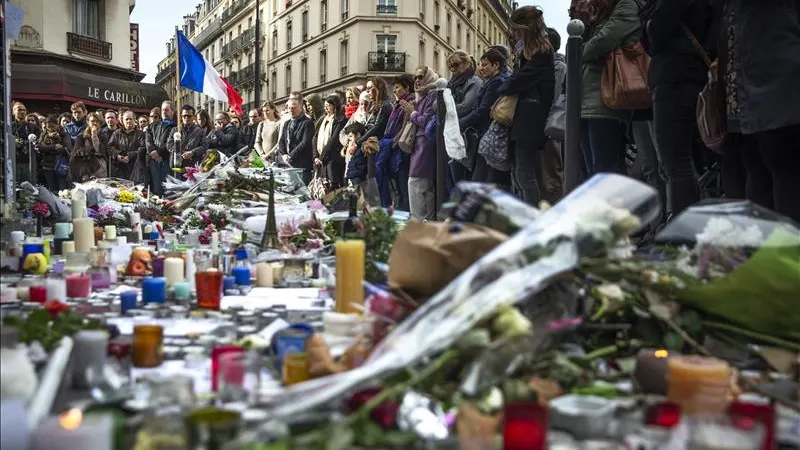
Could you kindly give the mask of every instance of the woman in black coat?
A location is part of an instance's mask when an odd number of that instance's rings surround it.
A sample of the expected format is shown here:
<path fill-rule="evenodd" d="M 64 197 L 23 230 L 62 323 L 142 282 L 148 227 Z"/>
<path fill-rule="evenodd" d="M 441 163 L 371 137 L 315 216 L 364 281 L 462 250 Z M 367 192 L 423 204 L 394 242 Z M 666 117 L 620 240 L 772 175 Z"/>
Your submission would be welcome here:
<path fill-rule="evenodd" d="M 345 161 L 341 154 L 342 146 L 339 137 L 347 122 L 340 98 L 336 95 L 331 95 L 325 101 L 324 106 L 325 116 L 320 119 L 314 139 L 313 151 L 314 155 L 314 166 L 323 168 L 323 176 L 329 181 L 329 189 L 336 189 L 344 185 L 344 179 Z"/>

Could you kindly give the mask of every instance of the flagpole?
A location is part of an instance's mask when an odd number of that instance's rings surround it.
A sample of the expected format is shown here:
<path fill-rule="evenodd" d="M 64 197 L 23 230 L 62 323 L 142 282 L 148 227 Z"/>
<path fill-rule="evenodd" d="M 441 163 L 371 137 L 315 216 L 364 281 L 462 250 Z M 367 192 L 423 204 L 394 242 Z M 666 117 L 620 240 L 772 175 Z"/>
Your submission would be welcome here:
<path fill-rule="evenodd" d="M 176 25 L 175 30 L 175 45 L 174 47 L 176 74 L 176 98 L 175 103 L 176 107 L 175 114 L 177 118 L 177 129 L 180 133 L 182 129 L 182 123 L 180 116 L 182 107 L 181 102 L 182 101 L 180 80 L 181 70 L 180 66 L 179 39 L 179 29 Z"/>

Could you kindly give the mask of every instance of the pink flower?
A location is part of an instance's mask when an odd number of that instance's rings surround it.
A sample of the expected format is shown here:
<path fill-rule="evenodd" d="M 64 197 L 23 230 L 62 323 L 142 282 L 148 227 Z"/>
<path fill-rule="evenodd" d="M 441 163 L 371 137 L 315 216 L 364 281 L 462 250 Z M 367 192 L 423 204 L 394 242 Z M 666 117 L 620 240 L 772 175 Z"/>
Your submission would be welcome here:
<path fill-rule="evenodd" d="M 50 215 L 50 210 L 49 205 L 45 203 L 40 201 L 35 204 L 32 209 L 33 214 L 43 217 L 49 217 Z"/>

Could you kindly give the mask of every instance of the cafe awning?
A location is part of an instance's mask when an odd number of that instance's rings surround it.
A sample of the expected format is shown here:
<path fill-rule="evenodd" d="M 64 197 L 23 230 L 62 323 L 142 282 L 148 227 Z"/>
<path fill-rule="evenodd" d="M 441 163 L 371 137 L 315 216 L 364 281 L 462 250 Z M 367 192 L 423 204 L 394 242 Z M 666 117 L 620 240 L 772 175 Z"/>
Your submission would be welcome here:
<path fill-rule="evenodd" d="M 168 99 L 166 92 L 157 85 L 107 77 L 73 70 L 50 64 L 12 64 L 12 98 L 16 99 L 65 101 L 69 102 L 82 101 L 88 106 L 98 108 L 114 108 L 126 107 L 139 112 L 148 112 L 151 107 L 160 106 L 161 102 Z"/>

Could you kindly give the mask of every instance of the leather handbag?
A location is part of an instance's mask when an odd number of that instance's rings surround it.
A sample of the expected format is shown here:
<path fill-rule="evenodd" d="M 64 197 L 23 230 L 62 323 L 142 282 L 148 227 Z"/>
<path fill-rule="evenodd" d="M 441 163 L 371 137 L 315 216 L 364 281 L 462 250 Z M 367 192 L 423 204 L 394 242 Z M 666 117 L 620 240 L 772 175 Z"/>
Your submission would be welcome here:
<path fill-rule="evenodd" d="M 398 146 L 403 152 L 408 154 L 412 154 L 414 150 L 414 146 L 416 138 L 416 127 L 414 123 L 409 120 L 407 120 L 404 124 L 400 132 L 398 140 Z"/>
<path fill-rule="evenodd" d="M 309 191 L 309 195 L 311 199 L 318 200 L 322 200 L 327 193 L 329 184 L 323 175 L 323 167 L 318 167 L 314 169 L 313 178 L 309 183 L 307 187 Z"/>
<path fill-rule="evenodd" d="M 496 122 L 507 127 L 512 127 L 518 103 L 518 96 L 514 95 L 501 95 L 491 108 L 491 117 Z"/>
<path fill-rule="evenodd" d="M 724 95 L 725 89 L 719 83 L 717 66 L 710 59 L 705 50 L 691 31 L 685 24 L 681 24 L 683 31 L 691 41 L 696 52 L 706 65 L 708 69 L 709 77 L 706 84 L 698 95 L 696 110 L 696 118 L 700 136 L 705 146 L 711 150 L 721 154 L 727 131 L 727 117 L 724 109 L 725 101 Z"/>
<path fill-rule="evenodd" d="M 605 59 L 605 64 L 601 79 L 601 86 L 602 100 L 606 107 L 617 110 L 640 110 L 652 108 L 652 96 L 647 84 L 647 78 L 650 62 L 650 58 L 641 44 L 637 42 L 630 45 L 623 45 L 607 55 Z"/>

